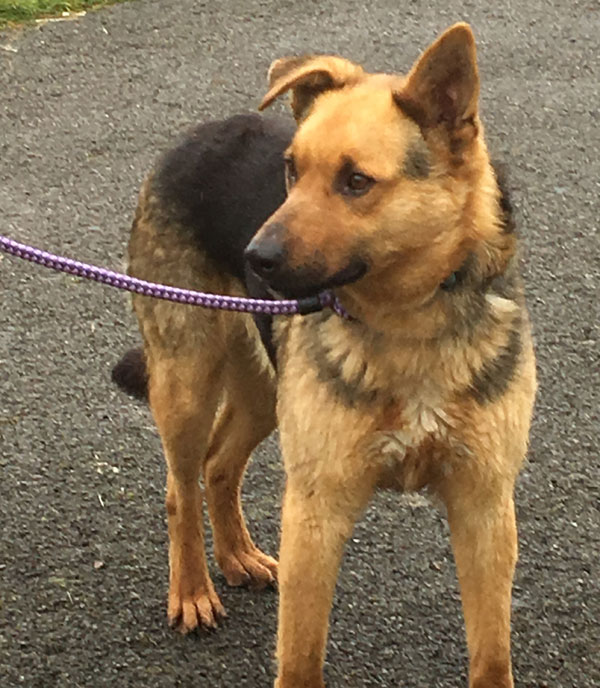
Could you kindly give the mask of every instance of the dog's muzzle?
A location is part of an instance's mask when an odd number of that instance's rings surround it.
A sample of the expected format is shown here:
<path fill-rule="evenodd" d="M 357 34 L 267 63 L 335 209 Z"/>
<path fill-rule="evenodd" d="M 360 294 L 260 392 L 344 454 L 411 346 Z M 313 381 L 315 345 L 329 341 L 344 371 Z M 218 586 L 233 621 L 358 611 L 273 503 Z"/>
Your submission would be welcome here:
<path fill-rule="evenodd" d="M 355 282 L 367 272 L 367 262 L 360 258 L 352 258 L 345 267 L 332 274 L 328 274 L 328 267 L 324 260 L 316 256 L 311 262 L 301 267 L 289 267 L 289 254 L 282 236 L 283 232 L 279 224 L 268 228 L 262 236 L 254 238 L 245 250 L 245 258 L 249 267 L 261 280 L 269 288 L 287 298 L 299 298 L 315 295 L 325 290 Z"/>

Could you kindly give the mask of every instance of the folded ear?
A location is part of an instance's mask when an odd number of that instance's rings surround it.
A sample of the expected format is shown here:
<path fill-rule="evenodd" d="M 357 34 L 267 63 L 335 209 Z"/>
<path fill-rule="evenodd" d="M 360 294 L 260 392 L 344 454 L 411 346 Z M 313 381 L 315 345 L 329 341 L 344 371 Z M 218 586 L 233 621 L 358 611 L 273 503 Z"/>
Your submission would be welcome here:
<path fill-rule="evenodd" d="M 339 88 L 358 82 L 365 74 L 364 70 L 359 66 L 345 59 L 335 56 L 312 56 L 281 58 L 273 62 L 269 70 L 269 83 L 270 89 L 259 106 L 259 110 L 265 109 L 279 96 L 292 89 L 292 111 L 297 121 L 303 120 L 316 97 L 326 91 Z"/>
<path fill-rule="evenodd" d="M 417 61 L 410 72 L 402 90 L 393 95 L 401 109 L 424 129 L 433 128 L 443 123 L 450 133 L 451 138 L 467 125 L 473 125 L 478 112 L 479 80 L 476 57 L 475 39 L 470 26 L 464 22 L 451 27 L 432 44 Z"/>

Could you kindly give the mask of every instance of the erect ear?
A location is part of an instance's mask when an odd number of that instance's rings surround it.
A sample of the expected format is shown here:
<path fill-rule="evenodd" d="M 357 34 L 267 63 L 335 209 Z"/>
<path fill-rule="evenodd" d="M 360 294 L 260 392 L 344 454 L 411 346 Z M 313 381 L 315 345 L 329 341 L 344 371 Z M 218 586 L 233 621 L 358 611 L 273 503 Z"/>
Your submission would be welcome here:
<path fill-rule="evenodd" d="M 365 74 L 364 70 L 359 66 L 343 58 L 323 55 L 324 56 L 312 56 L 281 58 L 273 62 L 269 70 L 269 83 L 270 89 L 263 99 L 259 106 L 259 110 L 265 109 L 279 96 L 292 89 L 292 110 L 295 118 L 298 122 L 304 118 L 316 97 L 326 91 L 343 87 L 358 82 Z"/>
<path fill-rule="evenodd" d="M 447 30 L 431 45 L 417 61 L 409 73 L 403 89 L 393 95 L 396 101 L 404 112 L 415 120 L 424 129 L 433 128 L 443 123 L 450 133 L 451 138 L 467 125 L 472 129 L 478 110 L 479 82 L 474 34 L 467 23 L 458 23 Z"/>

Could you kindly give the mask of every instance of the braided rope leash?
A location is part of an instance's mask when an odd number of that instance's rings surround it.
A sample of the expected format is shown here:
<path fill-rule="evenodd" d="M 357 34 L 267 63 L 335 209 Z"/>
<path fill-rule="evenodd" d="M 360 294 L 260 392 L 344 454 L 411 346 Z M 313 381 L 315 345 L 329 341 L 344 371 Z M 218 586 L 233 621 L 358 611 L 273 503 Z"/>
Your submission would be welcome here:
<path fill-rule="evenodd" d="M 185 304 L 208 308 L 257 314 L 276 315 L 303 315 L 329 307 L 342 317 L 347 319 L 351 318 L 331 291 L 324 291 L 316 296 L 299 299 L 279 300 L 268 300 L 213 294 L 184 289 L 150 282 L 47 252 L 0 235 L 0 251 L 48 268 L 108 285 L 120 289 L 143 295 Z"/>

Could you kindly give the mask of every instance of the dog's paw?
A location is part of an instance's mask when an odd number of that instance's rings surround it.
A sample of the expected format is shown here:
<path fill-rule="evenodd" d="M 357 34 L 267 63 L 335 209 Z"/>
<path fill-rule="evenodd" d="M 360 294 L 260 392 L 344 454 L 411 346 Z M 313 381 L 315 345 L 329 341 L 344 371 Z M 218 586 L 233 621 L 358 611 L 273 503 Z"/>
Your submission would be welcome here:
<path fill-rule="evenodd" d="M 277 579 L 277 569 L 278 565 L 276 560 L 262 552 L 255 547 L 227 552 L 216 558 L 229 586 L 240 586 L 247 585 L 251 587 L 261 589 L 267 586 L 275 586 Z"/>
<path fill-rule="evenodd" d="M 192 595 L 184 596 L 177 590 L 171 590 L 169 594 L 168 609 L 168 620 L 170 627 L 185 635 L 198 628 L 216 629 L 218 620 L 226 616 L 225 610 L 212 586 L 208 589 L 199 591 Z"/>

